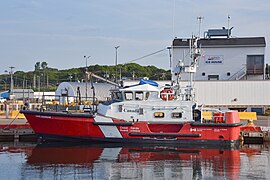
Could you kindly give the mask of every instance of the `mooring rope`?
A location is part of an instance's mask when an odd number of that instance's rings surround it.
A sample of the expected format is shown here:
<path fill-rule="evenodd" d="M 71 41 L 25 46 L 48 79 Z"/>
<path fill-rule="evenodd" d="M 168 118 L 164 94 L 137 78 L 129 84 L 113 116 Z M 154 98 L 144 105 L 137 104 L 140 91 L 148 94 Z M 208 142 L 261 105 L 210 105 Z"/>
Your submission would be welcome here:
<path fill-rule="evenodd" d="M 18 112 L 14 119 L 6 126 L 2 129 L 7 130 L 10 125 L 15 121 L 20 113 L 21 112 Z"/>

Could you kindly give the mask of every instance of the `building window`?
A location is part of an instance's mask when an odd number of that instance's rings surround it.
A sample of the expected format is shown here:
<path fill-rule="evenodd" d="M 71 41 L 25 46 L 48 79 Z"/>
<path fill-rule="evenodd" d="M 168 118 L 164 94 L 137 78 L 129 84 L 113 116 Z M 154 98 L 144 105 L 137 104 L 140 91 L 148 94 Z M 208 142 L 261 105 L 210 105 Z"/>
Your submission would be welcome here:
<path fill-rule="evenodd" d="M 230 76 L 231 75 L 230 72 L 227 72 L 227 76 Z"/>
<path fill-rule="evenodd" d="M 219 75 L 208 75 L 208 80 L 219 80 Z"/>
<path fill-rule="evenodd" d="M 202 76 L 205 76 L 205 72 L 204 73 L 203 71 Z"/>

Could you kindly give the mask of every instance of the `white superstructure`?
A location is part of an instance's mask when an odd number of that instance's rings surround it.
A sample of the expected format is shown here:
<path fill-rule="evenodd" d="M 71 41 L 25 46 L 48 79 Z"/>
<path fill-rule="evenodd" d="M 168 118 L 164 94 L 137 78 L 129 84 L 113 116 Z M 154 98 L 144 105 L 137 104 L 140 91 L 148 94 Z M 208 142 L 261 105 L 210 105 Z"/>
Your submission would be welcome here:
<path fill-rule="evenodd" d="M 111 100 L 99 104 L 98 109 L 98 114 L 102 115 L 102 116 L 136 122 L 141 121 L 154 122 L 158 121 L 163 122 L 182 122 L 201 121 L 200 111 L 199 111 L 194 98 L 194 91 L 192 77 L 196 71 L 198 59 L 200 58 L 200 51 L 198 47 L 198 38 L 193 38 L 190 47 L 192 53 L 190 55 L 191 63 L 187 64 L 176 64 L 174 68 L 176 72 L 177 77 L 176 81 L 171 83 L 171 86 L 160 86 L 155 82 L 147 80 L 141 80 L 140 83 L 129 87 L 118 88 L 112 91 L 112 96 Z M 189 83 L 186 85 L 181 84 L 181 76 L 183 73 L 187 73 L 191 76 Z M 194 116 L 196 110 L 198 110 L 197 116 Z"/>

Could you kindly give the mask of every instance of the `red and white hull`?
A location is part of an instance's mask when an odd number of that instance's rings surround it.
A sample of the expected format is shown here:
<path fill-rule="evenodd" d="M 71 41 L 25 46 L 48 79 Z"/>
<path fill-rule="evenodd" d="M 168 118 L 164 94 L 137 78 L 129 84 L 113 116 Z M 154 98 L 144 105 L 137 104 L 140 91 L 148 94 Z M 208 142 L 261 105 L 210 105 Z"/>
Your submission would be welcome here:
<path fill-rule="evenodd" d="M 184 123 L 150 123 L 142 121 L 143 122 L 127 122 L 122 120 L 114 119 L 98 115 L 96 117 L 89 114 L 71 114 L 55 112 L 22 111 L 33 129 L 38 136 L 44 140 L 56 140 L 79 141 L 99 141 L 106 142 L 131 143 L 138 142 L 142 143 L 175 144 L 179 143 L 186 144 L 221 145 L 233 145 L 238 143 L 240 132 L 240 123 L 235 123 L 230 124 L 222 123 L 192 123 L 188 122 Z"/>

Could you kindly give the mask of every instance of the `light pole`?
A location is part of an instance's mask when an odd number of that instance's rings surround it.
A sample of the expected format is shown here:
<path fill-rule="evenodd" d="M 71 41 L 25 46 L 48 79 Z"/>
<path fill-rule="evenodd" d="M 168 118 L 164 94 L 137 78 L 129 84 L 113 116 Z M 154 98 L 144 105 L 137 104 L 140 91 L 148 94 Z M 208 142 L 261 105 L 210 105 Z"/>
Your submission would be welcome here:
<path fill-rule="evenodd" d="M 115 83 L 117 83 L 117 64 L 118 56 L 117 58 L 118 52 L 119 51 L 117 51 L 120 46 L 116 46 L 115 49 L 116 53 L 115 60 Z"/>
<path fill-rule="evenodd" d="M 69 79 L 71 83 L 73 76 L 72 78 L 72 74 L 69 74 Z"/>
<path fill-rule="evenodd" d="M 5 75 L 5 81 L 3 80 L 5 83 L 5 92 L 6 90 L 6 85 L 8 81 L 7 77 L 8 79 L 8 71 L 6 70 L 4 71 Z"/>
<path fill-rule="evenodd" d="M 78 82 L 77 79 L 77 73 L 74 73 L 74 82 Z"/>
<path fill-rule="evenodd" d="M 87 67 L 88 69 L 87 64 L 88 59 L 92 56 L 84 56 L 84 57 L 86 61 L 86 65 L 85 70 L 86 68 L 85 79 L 85 86 L 86 94 L 85 92 L 86 100 L 87 102 L 88 93 L 88 89 L 87 84 L 88 80 L 86 79 L 88 79 L 87 74 L 88 76 L 88 70 Z"/>
<path fill-rule="evenodd" d="M 8 67 L 10 68 L 10 73 L 9 71 L 10 75 L 10 91 L 12 94 L 14 86 L 13 77 L 13 69 L 16 67 L 10 66 L 12 67 Z"/>

